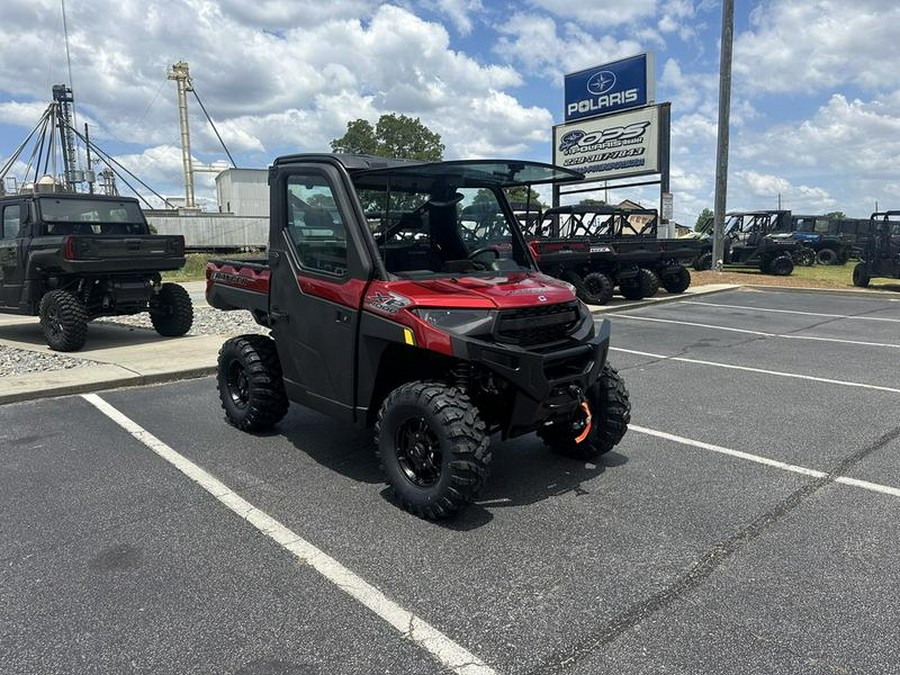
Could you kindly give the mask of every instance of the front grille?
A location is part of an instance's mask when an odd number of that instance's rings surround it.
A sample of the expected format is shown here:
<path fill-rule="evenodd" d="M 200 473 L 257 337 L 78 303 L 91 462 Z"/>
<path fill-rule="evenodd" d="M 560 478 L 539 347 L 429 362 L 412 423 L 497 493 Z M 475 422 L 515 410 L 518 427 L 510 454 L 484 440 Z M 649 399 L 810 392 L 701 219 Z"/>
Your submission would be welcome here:
<path fill-rule="evenodd" d="M 497 341 L 527 347 L 550 344 L 564 340 L 578 324 L 578 310 L 577 301 L 561 304 L 536 306 L 516 309 L 502 310 L 499 316 L 497 328 Z"/>

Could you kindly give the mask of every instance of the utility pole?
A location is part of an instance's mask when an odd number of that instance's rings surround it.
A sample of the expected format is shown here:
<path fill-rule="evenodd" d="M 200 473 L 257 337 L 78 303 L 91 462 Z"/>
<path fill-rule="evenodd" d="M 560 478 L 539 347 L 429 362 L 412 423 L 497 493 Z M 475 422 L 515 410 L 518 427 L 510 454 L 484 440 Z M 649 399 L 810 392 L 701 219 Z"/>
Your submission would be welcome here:
<path fill-rule="evenodd" d="M 190 137 L 187 110 L 187 91 L 194 91 L 189 73 L 188 62 L 180 61 L 173 65 L 167 75 L 168 79 L 176 81 L 177 85 L 177 98 L 178 102 L 183 164 L 185 187 L 185 208 L 195 208 L 194 193 L 193 171 L 190 146 Z"/>
<path fill-rule="evenodd" d="M 713 268 L 721 272 L 723 259 L 723 234 L 726 205 L 730 111 L 731 73 L 732 57 L 734 0 L 723 0 L 721 48 L 720 55 L 720 74 L 716 176 L 714 214 L 713 252 Z"/>

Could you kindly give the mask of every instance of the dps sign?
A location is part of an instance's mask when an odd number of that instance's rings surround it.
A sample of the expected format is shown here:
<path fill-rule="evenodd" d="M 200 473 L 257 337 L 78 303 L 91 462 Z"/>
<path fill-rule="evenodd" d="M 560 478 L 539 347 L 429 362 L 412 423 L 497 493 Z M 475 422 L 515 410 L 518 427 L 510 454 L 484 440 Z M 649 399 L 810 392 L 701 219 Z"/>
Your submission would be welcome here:
<path fill-rule="evenodd" d="M 651 52 L 570 74 L 565 76 L 565 121 L 588 118 L 646 105 L 654 100 L 653 56 Z"/>
<path fill-rule="evenodd" d="M 554 126 L 553 164 L 580 171 L 590 180 L 604 180 L 632 176 L 660 173 L 662 160 L 667 158 L 668 146 L 669 104 L 645 107 L 616 114 Z"/>

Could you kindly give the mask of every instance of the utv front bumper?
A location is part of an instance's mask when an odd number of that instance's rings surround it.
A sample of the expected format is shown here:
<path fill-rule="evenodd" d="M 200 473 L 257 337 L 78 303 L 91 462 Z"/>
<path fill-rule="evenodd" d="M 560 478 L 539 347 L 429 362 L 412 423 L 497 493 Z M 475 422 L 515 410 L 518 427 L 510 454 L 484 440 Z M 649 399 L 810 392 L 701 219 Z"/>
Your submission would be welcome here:
<path fill-rule="evenodd" d="M 553 349 L 527 349 L 455 335 L 451 338 L 454 357 L 480 366 L 500 378 L 504 385 L 501 392 L 503 399 L 503 418 L 501 422 L 504 437 L 512 437 L 533 431 L 549 420 L 572 416 L 580 405 L 585 391 L 596 382 L 606 361 L 610 335 L 610 323 L 605 319 L 594 326 L 591 318 L 584 335 L 572 340 L 565 346 Z"/>

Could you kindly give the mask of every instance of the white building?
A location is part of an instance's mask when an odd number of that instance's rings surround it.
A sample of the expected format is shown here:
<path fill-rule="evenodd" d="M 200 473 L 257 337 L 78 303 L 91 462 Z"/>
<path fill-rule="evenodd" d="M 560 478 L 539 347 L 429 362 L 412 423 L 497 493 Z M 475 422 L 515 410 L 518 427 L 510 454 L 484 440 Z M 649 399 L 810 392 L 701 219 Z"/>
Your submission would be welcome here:
<path fill-rule="evenodd" d="M 217 175 L 215 180 L 218 206 L 219 212 L 242 216 L 269 217 L 269 190 L 267 182 L 268 174 L 268 169 L 239 169 L 231 168 L 223 171 Z"/>

